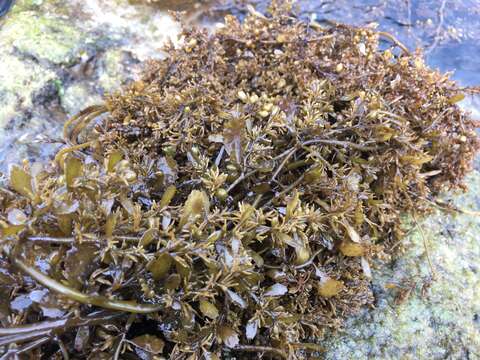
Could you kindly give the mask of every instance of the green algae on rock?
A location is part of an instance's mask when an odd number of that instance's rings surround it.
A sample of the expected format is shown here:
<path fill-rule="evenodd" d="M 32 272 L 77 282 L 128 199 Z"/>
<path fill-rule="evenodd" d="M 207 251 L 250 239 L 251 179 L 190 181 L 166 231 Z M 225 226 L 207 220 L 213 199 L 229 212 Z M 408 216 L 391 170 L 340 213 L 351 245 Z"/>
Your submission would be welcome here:
<path fill-rule="evenodd" d="M 39 16 L 34 12 L 25 11 L 18 14 L 13 18 L 6 21 L 2 26 L 2 38 L 0 41 L 1 46 L 15 47 L 20 53 L 24 53 L 40 61 L 47 61 L 57 64 L 59 63 L 70 64 L 74 61 L 74 57 L 79 57 L 81 48 L 88 39 L 84 39 L 81 30 L 57 18 L 53 18 L 46 16 Z"/>
<path fill-rule="evenodd" d="M 41 168 L 27 164 L 12 168 L 9 188 L 2 189 L 0 220 L 3 251 L 0 264 L 8 275 L 4 286 L 7 292 L 29 294 L 40 286 L 47 287 L 59 308 L 72 314 L 72 320 L 91 315 L 97 306 L 122 312 L 124 316 L 104 321 L 109 324 L 76 348 L 72 331 L 61 342 L 66 349 L 74 348 L 85 357 L 93 351 L 118 358 L 120 353 L 152 357 L 159 354 L 181 359 L 220 358 L 231 352 L 266 352 L 278 357 L 309 358 L 326 328 L 339 326 L 340 320 L 372 301 L 368 262 L 383 255 L 383 247 L 403 236 L 400 214 L 426 214 L 440 189 L 462 186 L 478 144 L 473 122 L 455 103 L 462 91 L 453 81 L 423 65 L 421 55 L 378 49 L 378 32 L 341 25 L 326 28 L 297 20 L 287 7 L 280 7 L 267 16 L 254 12 L 242 23 L 231 17 L 214 35 L 200 30 L 185 31 L 182 47 L 166 47 L 167 59 L 149 62 L 142 79 L 107 98 L 105 104 L 87 108 L 65 124 L 65 147 L 57 155 L 53 164 Z M 3 310 L 16 321 L 9 326 L 45 321 L 42 313 L 33 307 L 27 320 L 10 309 Z M 31 324 L 15 342 L 35 347 L 35 326 Z M 66 263 L 83 264 L 74 276 L 69 275 Z M 11 335 L 0 333 L 0 344 L 7 344 Z M 158 347 L 145 347 L 145 336 Z M 78 251 L 85 244 L 97 251 Z"/>

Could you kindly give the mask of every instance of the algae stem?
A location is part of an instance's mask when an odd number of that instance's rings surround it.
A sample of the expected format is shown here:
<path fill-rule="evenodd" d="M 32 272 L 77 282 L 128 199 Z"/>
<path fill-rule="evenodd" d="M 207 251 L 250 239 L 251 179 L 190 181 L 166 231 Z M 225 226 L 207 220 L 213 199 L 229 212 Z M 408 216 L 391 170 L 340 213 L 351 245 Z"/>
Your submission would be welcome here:
<path fill-rule="evenodd" d="M 51 330 L 35 330 L 28 333 L 22 333 L 4 336 L 0 336 L 0 347 L 3 346 L 14 343 L 17 344 L 23 343 L 28 341 L 34 339 L 45 336 L 50 336 Z"/>
<path fill-rule="evenodd" d="M 229 193 L 239 184 L 244 180 L 254 175 L 259 172 L 260 169 L 257 168 L 239 177 L 231 184 L 227 190 L 227 193 Z M 281 159 L 286 156 L 289 158 L 290 156 L 294 154 L 297 149 L 288 149 L 281 154 L 272 159 L 272 161 L 276 161 Z M 274 179 L 270 180 L 273 181 Z"/>
<path fill-rule="evenodd" d="M 259 170 L 260 169 L 255 169 L 246 174 L 241 176 L 234 181 L 229 187 L 227 190 L 227 193 L 229 193 L 239 184 L 244 180 L 256 174 Z"/>
<path fill-rule="evenodd" d="M 40 242 L 44 242 L 58 244 L 70 244 L 75 242 L 75 238 L 71 237 L 62 237 L 56 238 L 58 237 L 40 236 L 32 236 L 27 238 L 30 241 Z"/>
<path fill-rule="evenodd" d="M 279 357 L 283 359 L 288 359 L 288 356 L 282 351 L 278 349 L 271 347 L 264 346 L 242 345 L 237 345 L 234 349 L 234 350 L 239 351 L 251 352 L 264 353 L 270 353 Z"/>
<path fill-rule="evenodd" d="M 282 162 L 272 176 L 270 183 L 272 183 L 281 171 L 288 161 L 295 153 L 298 149 L 296 148 L 292 148 L 294 149 L 290 150 L 288 154 L 287 154 Z"/>
<path fill-rule="evenodd" d="M 29 351 L 33 350 L 50 341 L 51 337 L 49 336 L 44 336 L 33 341 L 21 347 L 12 348 L 10 349 L 5 353 L 3 355 L 0 359 L 1 360 L 15 359 L 18 358 L 18 355 L 22 354 Z"/>
<path fill-rule="evenodd" d="M 89 107 L 88 107 L 81 111 L 77 114 L 72 117 L 65 122 L 63 128 L 63 135 L 64 139 L 68 139 L 69 138 L 69 134 L 68 130 L 70 125 L 71 125 L 79 119 L 84 117 L 87 116 L 93 112 L 105 109 L 106 111 L 106 107 L 103 105 L 94 105 Z"/>
<path fill-rule="evenodd" d="M 119 313 L 109 313 L 102 310 L 90 314 L 85 317 L 72 318 L 68 318 L 56 320 L 45 321 L 37 323 L 12 327 L 0 328 L 0 338 L 15 335 L 28 334 L 31 339 L 31 334 L 38 332 L 47 334 L 52 331 L 57 331 L 60 329 L 67 329 L 72 327 L 89 326 L 105 323 L 124 315 Z"/>
<path fill-rule="evenodd" d="M 411 54 L 407 47 L 394 36 L 391 34 L 387 32 L 383 32 L 379 31 L 381 32 L 377 32 L 378 35 L 383 37 L 389 40 L 397 46 L 406 54 L 410 56 L 411 56 Z"/>
<path fill-rule="evenodd" d="M 23 348 L 27 350 L 21 350 L 22 348 L 16 348 L 13 354 L 18 354 L 23 351 L 27 351 L 30 347 L 30 345 L 37 343 L 38 339 L 46 339 L 50 340 L 53 334 L 58 335 L 63 332 L 67 331 L 69 329 L 84 326 L 91 326 L 99 324 L 106 324 L 117 318 L 125 315 L 121 313 L 107 313 L 103 311 L 99 311 L 91 314 L 84 318 L 80 317 L 63 319 L 51 321 L 47 321 L 14 327 L 0 328 L 0 346 L 4 346 L 13 343 L 18 344 L 32 341 L 31 343 L 24 346 Z"/>
<path fill-rule="evenodd" d="M 346 141 L 333 140 L 323 139 L 313 139 L 315 140 L 310 140 L 303 143 L 301 144 L 304 146 L 318 144 L 333 145 L 345 147 L 349 147 L 362 151 L 374 151 L 378 150 L 378 147 L 376 147 L 366 146 Z"/>
<path fill-rule="evenodd" d="M 64 160 L 63 161 L 63 156 L 68 153 L 86 148 L 94 144 L 93 140 L 85 143 L 64 148 L 57 153 L 55 157 L 55 161 L 63 168 Z"/>
<path fill-rule="evenodd" d="M 77 140 L 76 140 L 81 131 L 87 126 L 96 118 L 105 113 L 109 110 L 105 108 L 96 111 L 92 111 L 91 113 L 84 116 L 75 126 L 72 130 L 69 135 L 69 139 L 71 143 L 76 144 L 78 144 Z"/>
<path fill-rule="evenodd" d="M 412 213 L 412 217 L 416 226 L 419 231 L 422 238 L 423 243 L 426 256 L 430 270 L 432 278 L 433 279 L 437 278 L 436 277 L 436 272 L 433 266 L 431 259 L 429 250 L 426 237 L 422 227 L 420 225 L 415 214 L 416 213 Z"/>
<path fill-rule="evenodd" d="M 112 300 L 102 296 L 94 296 L 88 295 L 64 285 L 59 282 L 40 272 L 34 268 L 27 265 L 19 259 L 13 258 L 12 261 L 18 268 L 38 282 L 51 290 L 65 296 L 70 299 L 84 304 L 97 306 L 108 309 L 133 313 L 149 313 L 161 310 L 163 307 L 159 305 L 145 304 L 139 304 L 132 301 L 126 301 Z"/>

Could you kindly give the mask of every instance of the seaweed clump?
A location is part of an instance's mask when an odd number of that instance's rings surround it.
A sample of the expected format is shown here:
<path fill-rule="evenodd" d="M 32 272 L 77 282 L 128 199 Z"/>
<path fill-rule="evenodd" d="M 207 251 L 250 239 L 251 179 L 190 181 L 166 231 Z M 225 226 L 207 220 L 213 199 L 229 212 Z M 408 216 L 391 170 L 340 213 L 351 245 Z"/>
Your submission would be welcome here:
<path fill-rule="evenodd" d="M 242 23 L 232 16 L 213 34 L 197 29 L 184 30 L 181 46 L 166 46 L 167 59 L 148 62 L 142 79 L 107 97 L 103 105 L 87 108 L 65 124 L 65 144 L 50 165 L 25 164 L 11 167 L 9 184 L 1 189 L 0 222 L 2 235 L 0 264 L 1 310 L 0 348 L 10 354 L 35 353 L 44 356 L 73 353 L 84 358 L 135 358 L 216 359 L 238 352 L 243 359 L 256 352 L 282 358 L 310 358 L 309 352 L 322 351 L 318 343 L 326 328 L 336 328 L 344 317 L 373 302 L 369 284 L 369 259 L 385 256 L 384 247 L 402 236 L 401 214 L 427 214 L 441 189 L 460 187 L 478 146 L 474 122 L 455 104 L 463 97 L 461 89 L 445 75 L 426 67 L 420 53 L 410 54 L 393 39 L 390 47 L 380 49 L 378 31 L 338 24 L 327 27 L 298 20 L 286 5 L 273 6 L 268 17 L 252 11 Z"/>

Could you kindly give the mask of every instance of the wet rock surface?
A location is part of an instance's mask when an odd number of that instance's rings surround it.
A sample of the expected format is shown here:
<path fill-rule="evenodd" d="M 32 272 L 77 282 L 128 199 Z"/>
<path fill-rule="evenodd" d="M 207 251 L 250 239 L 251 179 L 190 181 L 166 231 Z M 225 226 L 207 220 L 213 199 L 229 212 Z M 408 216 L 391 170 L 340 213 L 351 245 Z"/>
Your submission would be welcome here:
<path fill-rule="evenodd" d="M 58 148 L 62 125 L 66 118 L 86 106 L 98 103 L 104 94 L 135 78 L 140 62 L 149 57 L 163 56 L 157 50 L 166 39 L 178 33 L 178 26 L 167 14 L 149 6 L 133 5 L 125 1 L 86 1 L 25 0 L 17 2 L 7 16 L 0 18 L 0 171 L 5 171 L 8 164 L 26 158 L 33 162 L 46 158 Z M 469 177 L 469 193 L 447 195 L 464 213 L 449 215 L 440 211 L 425 220 L 405 219 L 412 224 L 412 231 L 398 246 L 404 254 L 393 262 L 372 264 L 372 285 L 376 299 L 375 306 L 348 320 L 340 333 L 332 335 L 323 345 L 327 352 L 321 356 L 330 359 L 397 359 L 480 359 L 480 266 L 479 216 L 480 204 L 480 164 L 477 160 L 476 169 Z M 347 2 L 339 1 L 335 5 L 319 2 L 302 3 L 306 15 L 323 11 L 318 17 L 365 24 L 382 18 L 381 27 L 395 32 L 410 46 L 421 45 L 430 47 L 429 63 L 445 70 L 457 69 L 456 78 L 470 86 L 479 76 L 478 70 L 467 55 L 478 48 L 472 42 L 479 24 L 473 20 L 464 25 L 470 16 L 478 11 L 476 2 L 469 1 L 453 6 L 450 12 L 441 8 L 442 2 L 436 3 L 432 10 L 427 7 L 428 2 L 398 2 L 397 15 L 392 21 L 391 13 L 395 2 L 388 0 L 383 8 L 372 1 L 355 1 L 355 6 L 347 9 Z M 477 99 L 471 98 L 463 104 L 478 112 Z M 421 25 L 418 31 L 406 25 L 413 20 Z M 457 58 L 450 56 L 456 44 L 465 44 L 455 53 Z M 437 42 L 434 37 L 437 33 L 443 36 Z M 470 5 L 471 14 L 466 13 Z"/>
<path fill-rule="evenodd" d="M 6 163 L 17 162 L 25 157 L 34 162 L 51 154 L 58 147 L 50 140 L 59 138 L 59 130 L 66 118 L 85 107 L 99 102 L 104 94 L 115 89 L 134 78 L 138 70 L 138 64 L 147 58 L 162 56 L 157 50 L 168 38 L 178 32 L 179 27 L 166 13 L 158 12 L 147 6 L 131 5 L 126 1 L 18 1 L 8 14 L 0 19 L 0 56 L 2 63 L 0 70 L 0 171 L 6 171 Z"/>

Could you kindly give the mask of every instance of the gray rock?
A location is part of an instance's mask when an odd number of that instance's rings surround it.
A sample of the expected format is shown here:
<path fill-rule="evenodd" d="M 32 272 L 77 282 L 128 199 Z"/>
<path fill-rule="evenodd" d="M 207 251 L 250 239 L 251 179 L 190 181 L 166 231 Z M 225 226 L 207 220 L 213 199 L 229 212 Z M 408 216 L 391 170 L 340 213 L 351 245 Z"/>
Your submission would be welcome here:
<path fill-rule="evenodd" d="M 126 0 L 70 0 L 66 1 L 52 0 L 18 0 L 10 12 L 0 20 L 0 171 L 6 171 L 6 164 L 20 161 L 25 158 L 34 161 L 48 158 L 59 145 L 51 140 L 59 139 L 62 123 L 82 108 L 100 102 L 105 94 L 117 90 L 121 85 L 138 77 L 141 62 L 148 58 L 164 56 L 158 50 L 167 39 L 175 37 L 179 30 L 178 24 L 165 12 L 154 11 L 151 7 L 131 4 Z"/>

